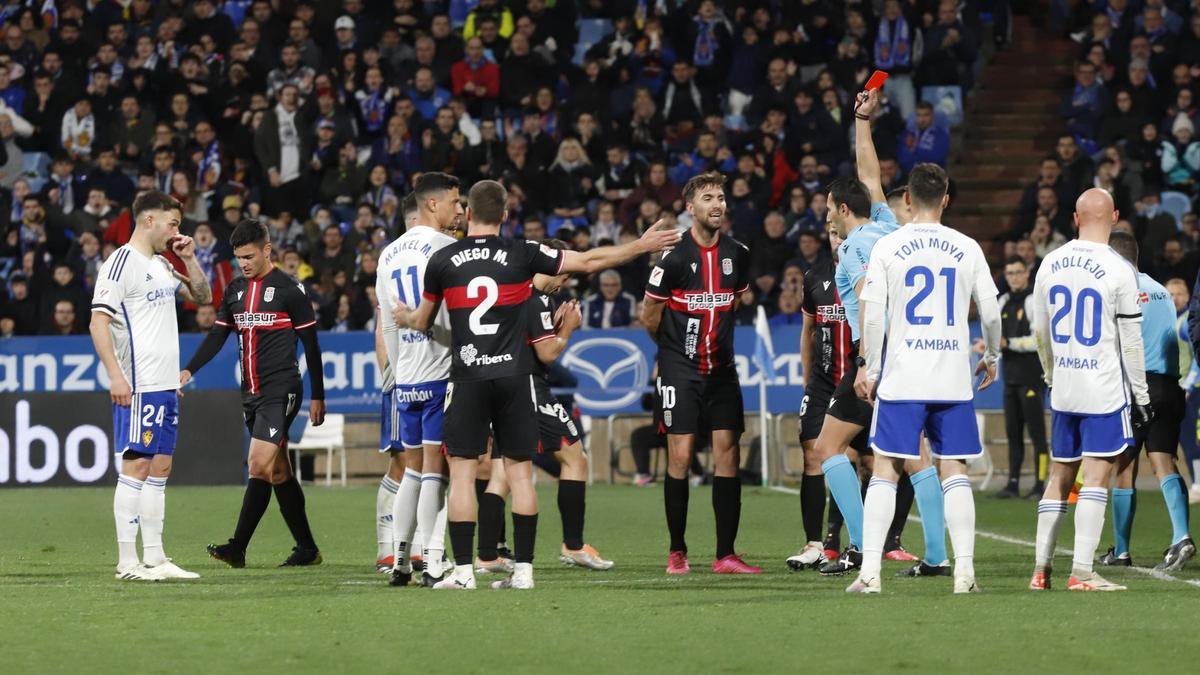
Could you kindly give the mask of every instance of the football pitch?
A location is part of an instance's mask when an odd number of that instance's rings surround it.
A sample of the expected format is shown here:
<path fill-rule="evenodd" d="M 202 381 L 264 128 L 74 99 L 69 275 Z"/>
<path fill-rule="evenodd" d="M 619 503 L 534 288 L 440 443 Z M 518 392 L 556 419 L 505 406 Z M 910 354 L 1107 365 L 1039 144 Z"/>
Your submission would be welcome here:
<path fill-rule="evenodd" d="M 710 571 L 713 536 L 709 489 L 692 489 L 690 516 L 691 575 L 672 578 L 665 576 L 666 540 L 661 489 L 593 485 L 588 492 L 587 540 L 618 564 L 608 573 L 559 567 L 557 554 L 560 529 L 552 485 L 543 485 L 534 591 L 493 591 L 484 587 L 469 593 L 431 592 L 420 587 L 392 588 L 373 569 L 375 487 L 307 488 L 308 508 L 325 563 L 314 568 L 275 569 L 292 545 L 275 505 L 271 505 L 248 554 L 248 568 L 236 571 L 208 558 L 203 545 L 228 537 L 241 501 L 241 488 L 168 488 L 166 550 L 180 566 L 202 574 L 200 581 L 141 584 L 116 581 L 110 488 L 0 490 L 0 512 L 5 514 L 0 547 L 0 672 L 398 672 L 415 668 L 427 672 L 749 672 L 790 671 L 859 672 L 869 670 L 1007 672 L 1196 672 L 1189 665 L 1200 644 L 1200 565 L 1166 577 L 1132 569 L 1103 570 L 1109 578 L 1130 586 L 1125 593 L 1068 593 L 1063 588 L 1070 563 L 1060 549 L 1053 591 L 1035 594 L 1025 589 L 1032 563 L 1035 501 L 1001 501 L 979 494 L 976 566 L 982 595 L 953 596 L 951 579 L 891 579 L 903 565 L 885 561 L 884 595 L 850 597 L 842 591 L 851 578 L 822 578 L 814 572 L 790 572 L 782 562 L 802 543 L 798 496 L 746 487 L 738 549 L 767 572 L 759 577 L 714 576 Z M 1170 529 L 1158 492 L 1141 491 L 1132 551 L 1135 562 L 1151 567 L 1158 560 Z M 911 523 L 904 541 L 916 554 L 922 549 L 919 524 Z M 1060 547 L 1072 545 L 1071 518 L 1060 533 Z"/>

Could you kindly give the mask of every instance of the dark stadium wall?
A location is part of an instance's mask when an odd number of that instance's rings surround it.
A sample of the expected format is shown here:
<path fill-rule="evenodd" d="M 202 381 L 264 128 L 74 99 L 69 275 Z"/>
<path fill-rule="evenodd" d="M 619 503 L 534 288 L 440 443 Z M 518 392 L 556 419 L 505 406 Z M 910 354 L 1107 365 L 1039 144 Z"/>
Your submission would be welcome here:
<path fill-rule="evenodd" d="M 0 487 L 109 485 L 115 479 L 119 469 L 119 460 L 113 453 L 112 404 L 108 393 L 47 393 L 0 394 Z M 180 422 L 171 478 L 171 484 L 200 485 L 241 484 L 244 476 L 245 446 L 240 395 L 236 390 L 190 391 L 180 403 Z"/>

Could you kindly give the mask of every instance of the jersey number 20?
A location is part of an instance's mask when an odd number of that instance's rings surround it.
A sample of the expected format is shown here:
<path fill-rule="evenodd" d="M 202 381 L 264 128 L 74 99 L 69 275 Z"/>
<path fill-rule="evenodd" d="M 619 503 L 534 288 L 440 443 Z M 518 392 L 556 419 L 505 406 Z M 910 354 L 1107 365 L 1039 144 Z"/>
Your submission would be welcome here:
<path fill-rule="evenodd" d="M 936 281 L 934 272 L 926 266 L 916 266 L 909 269 L 905 276 L 905 286 L 910 288 L 920 286 L 906 305 L 905 316 L 909 323 L 915 325 L 928 325 L 932 323 L 933 316 L 918 313 L 921 304 L 932 294 Z M 956 270 L 952 267 L 946 267 L 938 271 L 936 276 L 944 277 L 946 281 L 946 319 L 948 327 L 955 325 L 954 300 Z"/>
<path fill-rule="evenodd" d="M 1069 333 L 1059 333 L 1059 325 L 1071 313 L 1074 305 L 1074 338 L 1084 346 L 1094 346 L 1099 342 L 1101 330 L 1101 314 L 1102 300 L 1100 294 L 1093 288 L 1084 288 L 1073 298 L 1070 289 L 1063 285 L 1054 285 L 1049 292 L 1049 304 L 1057 309 L 1051 319 L 1051 334 L 1054 342 L 1062 344 L 1068 343 L 1073 335 Z M 1086 325 L 1086 314 L 1090 312 L 1091 316 L 1090 327 Z"/>

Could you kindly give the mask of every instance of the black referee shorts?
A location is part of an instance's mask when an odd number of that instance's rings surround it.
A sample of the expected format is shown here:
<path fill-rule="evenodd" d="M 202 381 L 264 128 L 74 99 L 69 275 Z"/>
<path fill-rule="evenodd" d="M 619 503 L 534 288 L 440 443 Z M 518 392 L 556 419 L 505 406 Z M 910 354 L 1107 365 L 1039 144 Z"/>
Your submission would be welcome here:
<path fill-rule="evenodd" d="M 1186 413 L 1186 397 L 1176 378 L 1154 373 L 1146 373 L 1150 402 L 1155 414 L 1150 424 L 1140 430 L 1134 430 L 1135 444 L 1132 449 L 1135 453 L 1145 447 L 1146 452 L 1154 452 L 1176 454 L 1179 443 L 1183 419 Z"/>
<path fill-rule="evenodd" d="M 250 396 L 243 395 L 243 409 L 246 426 L 252 438 L 265 441 L 285 448 L 288 440 L 287 432 L 298 413 L 303 400 L 303 383 L 298 380 L 289 386 L 263 390 L 258 394 Z"/>
<path fill-rule="evenodd" d="M 494 434 L 494 454 L 515 459 L 530 459 L 537 449 L 539 438 L 533 379 L 531 373 L 492 379 L 449 383 L 446 394 L 446 408 L 443 437 L 447 454 L 454 457 L 477 458 L 485 453 L 489 436 Z"/>
<path fill-rule="evenodd" d="M 829 411 L 829 407 L 835 387 L 826 381 L 814 378 L 805 392 L 799 411 L 799 439 L 801 444 L 814 440 L 819 437 L 825 418 Z M 851 441 L 850 446 L 860 453 L 870 452 L 869 443 L 868 425 Z"/>

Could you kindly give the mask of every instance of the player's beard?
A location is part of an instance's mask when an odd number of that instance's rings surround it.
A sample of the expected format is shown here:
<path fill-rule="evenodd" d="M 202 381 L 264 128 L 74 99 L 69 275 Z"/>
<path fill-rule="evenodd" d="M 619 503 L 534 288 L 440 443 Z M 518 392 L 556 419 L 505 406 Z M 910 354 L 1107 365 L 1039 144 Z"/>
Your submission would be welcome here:
<path fill-rule="evenodd" d="M 721 224 L 724 216 L 724 209 L 710 210 L 708 212 L 694 211 L 694 221 L 702 227 L 706 231 L 710 233 L 718 232 L 721 228 Z"/>

